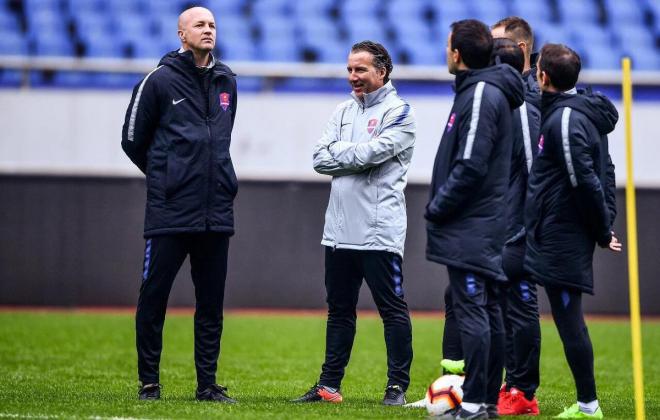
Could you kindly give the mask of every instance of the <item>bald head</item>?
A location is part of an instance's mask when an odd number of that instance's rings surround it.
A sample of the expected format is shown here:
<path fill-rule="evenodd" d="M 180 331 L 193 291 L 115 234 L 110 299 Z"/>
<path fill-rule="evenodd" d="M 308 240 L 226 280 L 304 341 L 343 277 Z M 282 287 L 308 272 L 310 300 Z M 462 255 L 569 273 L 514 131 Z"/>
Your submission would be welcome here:
<path fill-rule="evenodd" d="M 202 7 L 192 7 L 182 12 L 179 17 L 178 22 L 178 35 L 181 41 L 182 47 L 186 50 L 193 50 L 194 53 L 207 53 L 213 50 L 215 46 L 216 34 L 216 27 L 214 17 L 210 10 Z"/>

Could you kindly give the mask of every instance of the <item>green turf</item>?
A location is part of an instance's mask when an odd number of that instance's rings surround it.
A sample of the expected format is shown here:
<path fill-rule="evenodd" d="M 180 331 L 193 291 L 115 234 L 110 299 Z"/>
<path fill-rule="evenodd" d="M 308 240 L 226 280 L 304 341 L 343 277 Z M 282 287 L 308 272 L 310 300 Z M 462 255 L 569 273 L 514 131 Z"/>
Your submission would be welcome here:
<path fill-rule="evenodd" d="M 136 400 L 137 383 L 133 317 L 129 315 L 108 315 L 68 313 L 0 313 L 0 418 L 100 418 L 122 417 L 145 418 L 289 418 L 425 418 L 425 410 L 382 407 L 380 403 L 385 383 L 385 354 L 380 319 L 360 319 L 352 358 L 342 388 L 345 401 L 341 405 L 321 404 L 296 405 L 286 402 L 307 390 L 316 380 L 322 360 L 325 324 L 322 317 L 263 316 L 231 315 L 226 317 L 218 379 L 240 403 L 234 406 L 195 402 L 194 397 L 195 378 L 194 374 L 192 316 L 167 316 L 161 370 L 164 398 L 157 402 L 140 402 Z M 633 402 L 629 328 L 625 322 L 591 321 L 589 327 L 594 345 L 599 396 L 606 418 L 633 419 Z M 543 417 L 554 415 L 575 401 L 573 384 L 554 325 L 543 322 L 542 384 L 538 392 Z M 438 376 L 442 327 L 441 319 L 414 319 L 414 356 L 408 400 L 421 398 L 428 383 Z M 660 364 L 654 362 L 660 355 L 660 323 L 644 323 L 645 374 L 647 419 L 660 418 Z"/>

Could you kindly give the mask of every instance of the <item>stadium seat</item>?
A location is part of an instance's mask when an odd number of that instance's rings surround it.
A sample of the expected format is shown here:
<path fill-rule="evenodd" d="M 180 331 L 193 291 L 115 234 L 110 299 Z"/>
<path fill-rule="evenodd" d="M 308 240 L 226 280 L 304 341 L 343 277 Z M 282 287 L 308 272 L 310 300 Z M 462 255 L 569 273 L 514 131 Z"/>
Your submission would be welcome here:
<path fill-rule="evenodd" d="M 419 43 L 427 43 L 433 41 L 432 32 L 429 26 L 425 24 L 425 22 L 417 20 L 411 17 L 405 17 L 403 16 L 399 19 L 392 21 L 392 28 L 396 36 L 397 41 L 403 44 L 409 45 Z"/>
<path fill-rule="evenodd" d="M 97 33 L 89 34 L 82 40 L 85 47 L 85 51 L 84 55 L 87 57 L 120 58 L 125 56 L 124 51 L 124 45 L 117 42 L 115 38 L 106 33 Z"/>
<path fill-rule="evenodd" d="M 408 60 L 406 64 L 419 65 L 436 65 L 434 66 L 443 65 L 446 61 L 446 52 L 445 45 L 434 44 L 429 42 L 429 43 L 410 45 L 403 48 L 404 55 Z"/>
<path fill-rule="evenodd" d="M 59 0 L 24 0 L 24 9 L 26 13 L 30 13 L 47 10 L 58 12 L 62 10 L 62 2 Z"/>
<path fill-rule="evenodd" d="M 552 13 L 547 1 L 512 0 L 509 2 L 509 14 L 523 17 L 534 27 L 537 23 L 550 21 Z"/>
<path fill-rule="evenodd" d="M 652 50 L 647 50 L 636 48 L 632 48 L 634 49 L 627 50 L 625 55 L 627 55 L 631 58 L 632 70 L 656 71 L 660 71 L 660 56 Z"/>
<path fill-rule="evenodd" d="M 0 28 L 0 38 L 3 42 L 2 46 L 2 50 L 0 50 L 0 55 L 27 55 L 29 52 L 28 48 L 28 44 L 24 36 L 21 32 L 14 30 L 7 30 L 3 28 Z"/>
<path fill-rule="evenodd" d="M 641 5 L 635 0 L 604 0 L 604 6 L 607 13 L 609 23 L 617 26 L 624 25 L 630 25 L 641 26 L 645 22 Z"/>
<path fill-rule="evenodd" d="M 11 12 L 1 9 L 0 10 L 0 30 L 6 31 L 17 32 L 21 30 L 17 15 Z"/>
<path fill-rule="evenodd" d="M 328 19 L 331 11 L 335 4 L 335 0 L 308 0 L 304 1 L 300 1 L 292 2 L 292 11 L 293 15 L 297 20 L 301 20 L 323 18 Z"/>
<path fill-rule="evenodd" d="M 18 87 L 22 85 L 23 75 L 21 71 L 17 70 L 0 69 L 0 87 Z"/>
<path fill-rule="evenodd" d="M 655 40 L 650 30 L 643 26 L 616 25 L 613 30 L 620 42 L 620 44 L 624 50 L 637 49 L 648 49 L 652 50 L 655 46 Z"/>
<path fill-rule="evenodd" d="M 345 64 L 348 56 L 349 50 L 351 44 L 334 40 L 311 40 L 302 45 L 302 49 L 315 57 L 315 60 L 306 60 L 309 61 L 324 63 L 341 63 Z"/>
<path fill-rule="evenodd" d="M 378 16 L 383 10 L 382 6 L 384 2 L 380 0 L 363 0 L 361 1 L 346 1 L 340 4 L 339 10 L 341 16 L 344 20 L 349 19 L 355 20 L 363 18 L 370 20 Z"/>
<path fill-rule="evenodd" d="M 266 37 L 258 44 L 259 50 L 258 60 L 277 62 L 292 62 L 299 61 L 300 55 L 297 44 L 292 39 L 275 37 L 271 38 Z"/>
<path fill-rule="evenodd" d="M 160 42 L 160 37 L 147 42 L 129 42 L 133 58 L 142 59 L 158 59 L 165 55 L 169 51 L 176 49 L 179 46 L 175 44 L 169 44 Z"/>
<path fill-rule="evenodd" d="M 183 11 L 187 4 L 185 0 L 144 0 L 144 4 L 146 12 L 151 16 L 168 15 L 172 15 L 176 16 L 173 24 L 176 25 L 177 20 L 179 14 Z"/>
<path fill-rule="evenodd" d="M 53 10 L 45 8 L 38 10 L 26 9 L 26 15 L 27 29 L 30 34 L 36 31 L 45 31 L 65 33 L 68 29 L 68 19 L 67 15 L 57 10 Z"/>
<path fill-rule="evenodd" d="M 54 32 L 40 31 L 31 35 L 32 50 L 35 56 L 74 56 L 74 45 L 68 36 L 59 32 Z"/>
<path fill-rule="evenodd" d="M 620 62 L 621 52 L 615 47 L 603 45 L 592 45 L 587 48 L 583 48 L 578 51 L 582 61 L 582 66 L 589 69 L 608 70 L 616 70 L 620 68 Z"/>
<path fill-rule="evenodd" d="M 112 31 L 111 18 L 108 14 L 104 14 L 96 12 L 76 12 L 72 16 L 72 21 L 73 21 L 76 33 L 80 39 L 84 39 L 90 36 L 94 36 L 98 37 L 103 36 L 112 36 L 113 32 Z"/>
<path fill-rule="evenodd" d="M 72 14 L 85 13 L 102 13 L 106 11 L 105 6 L 107 2 L 103 0 L 66 0 L 65 2 L 67 10 Z"/>
<path fill-rule="evenodd" d="M 115 15 L 119 15 L 126 16 L 133 15 L 138 16 L 146 11 L 146 7 L 142 0 L 112 0 L 107 2 L 107 8 L 109 12 Z"/>
<path fill-rule="evenodd" d="M 225 15 L 238 16 L 242 15 L 246 6 L 246 0 L 233 0 L 229 1 L 225 0 L 207 0 L 205 6 L 214 13 L 216 20 L 222 19 Z"/>
<path fill-rule="evenodd" d="M 247 39 L 236 39 L 232 41 L 228 41 L 227 39 L 218 39 L 216 47 L 219 51 L 219 56 L 222 61 L 256 61 L 258 56 L 254 41 Z"/>
<path fill-rule="evenodd" d="M 567 45 L 571 43 L 570 32 L 567 27 L 561 24 L 555 24 L 548 23 L 544 24 L 537 24 L 534 30 L 537 41 L 537 49 L 540 49 L 545 43 L 558 43 Z"/>
<path fill-rule="evenodd" d="M 430 7 L 426 1 L 422 0 L 391 0 L 387 7 L 385 12 L 387 17 L 392 23 L 399 19 L 405 19 L 409 21 L 414 19 L 422 23 L 430 9 Z"/>
<path fill-rule="evenodd" d="M 255 0 L 252 6 L 252 12 L 255 17 L 259 19 L 268 18 L 272 17 L 276 15 L 289 15 L 292 10 L 291 2 L 288 0 Z"/>
<path fill-rule="evenodd" d="M 471 12 L 474 18 L 480 20 L 490 26 L 505 17 L 508 16 L 507 5 L 503 0 L 472 0 L 471 7 Z"/>
<path fill-rule="evenodd" d="M 337 26 L 328 19 L 319 17 L 313 17 L 311 18 L 298 20 L 297 25 L 301 43 L 317 41 L 322 42 L 326 40 L 338 40 L 338 33 Z"/>
<path fill-rule="evenodd" d="M 558 0 L 558 4 L 561 18 L 563 23 L 570 25 L 594 24 L 599 22 L 599 7 L 595 0 Z"/>
<path fill-rule="evenodd" d="M 383 43 L 387 37 L 387 33 L 382 24 L 382 19 L 377 18 L 374 16 L 369 17 L 365 16 L 352 16 L 348 17 L 344 17 L 344 21 L 347 37 L 346 41 L 352 45 L 353 43 L 365 40 L 370 40 Z"/>
<path fill-rule="evenodd" d="M 577 47 L 584 49 L 595 47 L 610 48 L 616 40 L 612 37 L 612 33 L 605 27 L 594 24 L 582 24 L 584 25 L 574 26 L 571 31 L 572 37 Z"/>

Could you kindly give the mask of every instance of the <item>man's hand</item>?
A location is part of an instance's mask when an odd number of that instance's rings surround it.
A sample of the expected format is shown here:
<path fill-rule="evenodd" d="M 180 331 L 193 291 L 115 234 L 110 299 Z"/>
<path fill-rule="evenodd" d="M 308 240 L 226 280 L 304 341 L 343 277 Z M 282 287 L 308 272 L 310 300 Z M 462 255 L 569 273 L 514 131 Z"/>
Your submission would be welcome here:
<path fill-rule="evenodd" d="M 618 241 L 618 239 L 612 233 L 612 238 L 608 246 L 609 249 L 615 252 L 621 252 L 622 250 L 622 243 Z"/>

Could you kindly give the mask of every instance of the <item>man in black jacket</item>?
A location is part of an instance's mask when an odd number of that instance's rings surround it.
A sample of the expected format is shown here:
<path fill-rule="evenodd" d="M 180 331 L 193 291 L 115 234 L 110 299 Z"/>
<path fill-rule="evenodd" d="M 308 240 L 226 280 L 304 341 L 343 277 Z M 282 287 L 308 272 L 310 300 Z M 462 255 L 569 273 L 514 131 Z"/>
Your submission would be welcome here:
<path fill-rule="evenodd" d="M 511 54 L 502 55 L 516 45 L 522 61 L 516 64 L 509 60 L 505 61 L 521 72 L 525 86 L 525 103 L 514 112 L 514 145 L 509 190 L 507 197 L 507 238 L 503 253 L 503 269 L 509 281 L 502 286 L 501 299 L 506 338 L 505 382 L 501 388 L 498 400 L 498 413 L 504 415 L 539 414 L 539 408 L 535 393 L 540 381 L 539 366 L 541 340 L 536 285 L 530 281 L 523 269 L 525 251 L 524 206 L 528 177 L 537 149 L 541 117 L 540 108 L 541 97 L 536 79 L 536 68 L 532 67 L 531 56 L 533 45 L 533 35 L 530 25 L 522 18 L 512 16 L 503 19 L 493 25 L 491 31 L 496 42 L 512 43 L 500 52 L 494 51 L 494 56 L 507 57 Z"/>
<path fill-rule="evenodd" d="M 496 404 L 501 380 L 501 359 L 503 351 L 503 329 L 500 309 L 497 300 L 497 282 L 507 279 L 502 270 L 502 250 L 507 227 L 500 222 L 505 218 L 506 207 L 505 198 L 508 187 L 512 148 L 512 110 L 523 104 L 524 92 L 521 76 L 509 65 L 489 66 L 493 40 L 488 27 L 477 20 L 464 20 L 452 24 L 447 47 L 448 70 L 455 75 L 456 97 L 435 159 L 430 197 L 426 210 L 428 242 L 426 259 L 447 265 L 454 312 L 460 334 L 466 374 L 463 403 L 457 418 L 487 418 L 485 403 Z"/>
<path fill-rule="evenodd" d="M 209 10 L 197 6 L 185 11 L 179 16 L 178 29 L 181 48 L 164 56 L 157 67 L 135 87 L 127 112 L 122 134 L 122 146 L 127 155 L 146 176 L 147 194 L 144 234 L 146 241 L 143 271 L 136 316 L 136 332 L 140 389 L 138 395 L 140 399 L 152 400 L 160 398 L 159 365 L 162 346 L 162 334 L 168 297 L 175 277 L 187 255 L 190 255 L 191 271 L 196 297 L 196 309 L 194 317 L 195 343 L 195 362 L 197 374 L 197 399 L 225 402 L 236 402 L 227 395 L 226 388 L 216 384 L 217 359 L 219 355 L 229 238 L 234 233 L 233 200 L 237 192 L 237 183 L 229 151 L 237 104 L 235 76 L 228 67 L 216 60 L 211 53 L 215 45 L 216 28 L 214 18 Z"/>
<path fill-rule="evenodd" d="M 615 107 L 605 96 L 588 92 L 579 92 L 575 88 L 581 66 L 579 56 L 568 47 L 556 44 L 546 44 L 541 51 L 537 66 L 537 76 L 542 93 L 542 124 L 537 156 L 529 178 L 528 194 L 525 206 L 525 221 L 527 236 L 527 250 L 524 269 L 531 274 L 532 280 L 544 286 L 549 299 L 554 320 L 563 343 L 565 354 L 576 384 L 578 402 L 560 414 L 558 418 L 603 418 L 596 395 L 593 350 L 581 308 L 582 293 L 593 293 L 592 257 L 596 243 L 617 252 L 621 250 L 621 245 L 613 235 L 612 226 L 616 214 L 614 170 L 608 150 L 607 134 L 613 130 L 618 117 Z"/>

